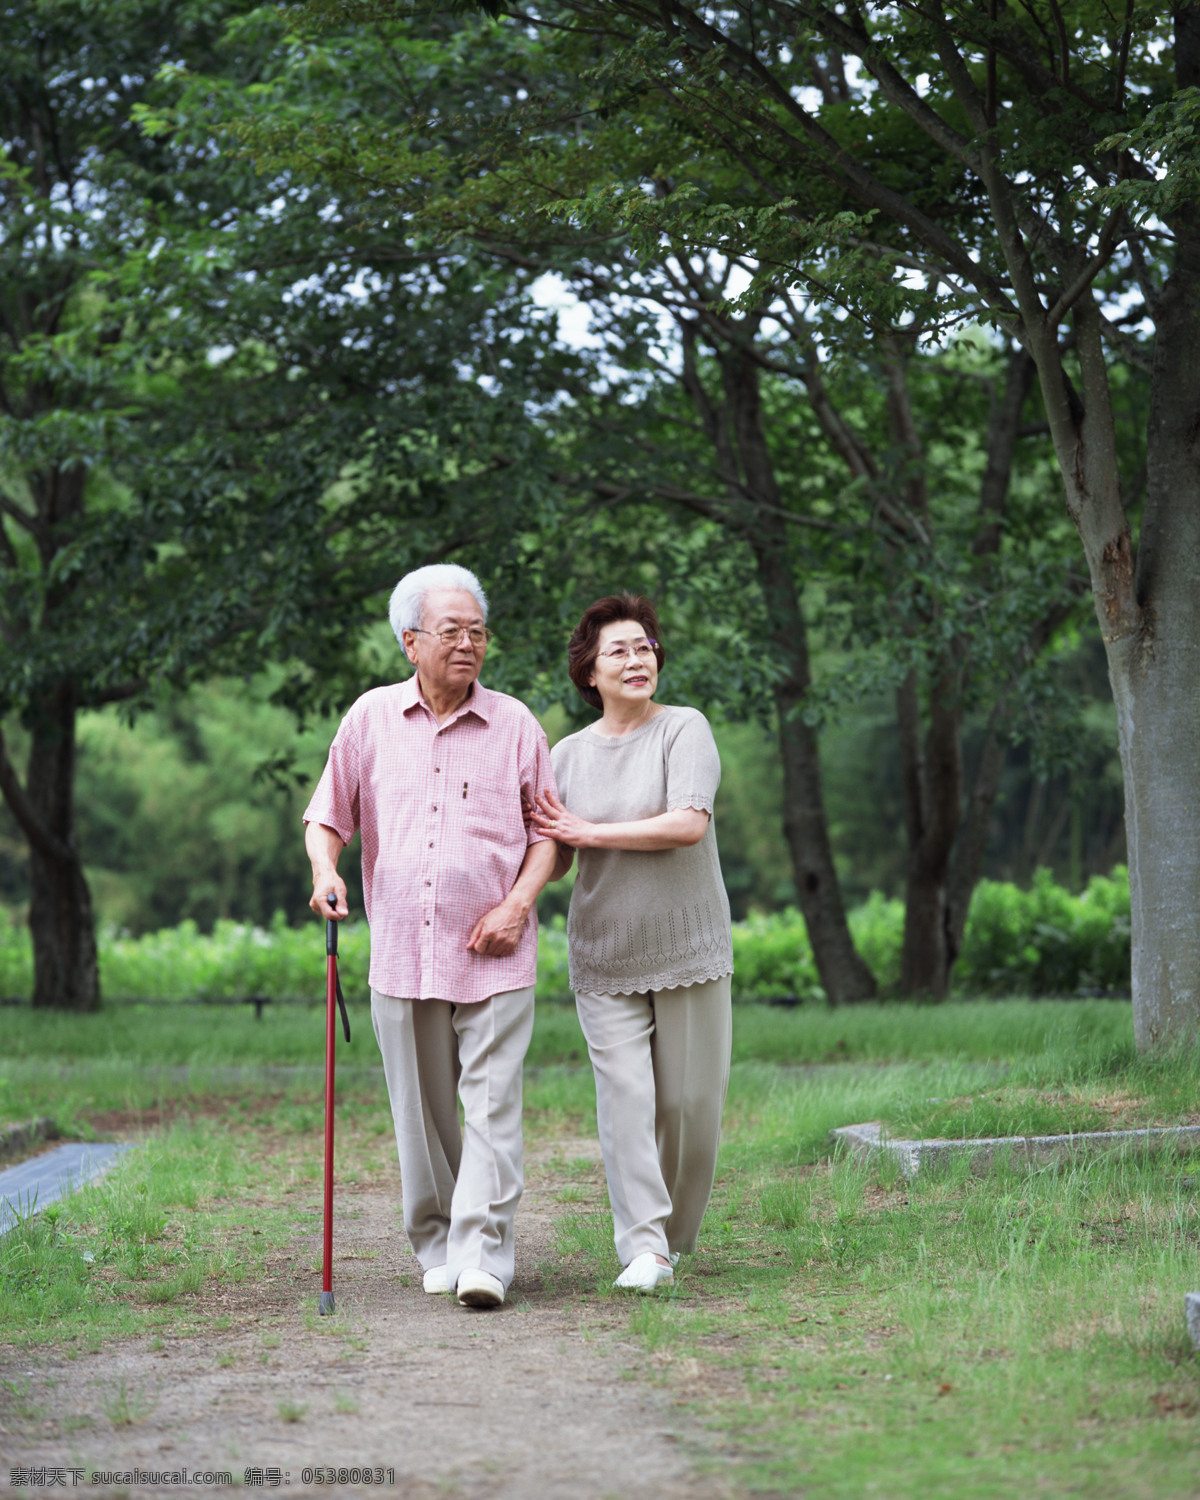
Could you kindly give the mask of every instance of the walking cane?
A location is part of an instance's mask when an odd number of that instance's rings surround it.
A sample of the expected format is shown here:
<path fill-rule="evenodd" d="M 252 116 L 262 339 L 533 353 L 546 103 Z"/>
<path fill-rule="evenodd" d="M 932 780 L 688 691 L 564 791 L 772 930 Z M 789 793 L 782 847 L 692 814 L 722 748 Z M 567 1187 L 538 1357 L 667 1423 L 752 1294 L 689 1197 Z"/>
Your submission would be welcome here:
<path fill-rule="evenodd" d="M 325 1139 L 323 1253 L 322 1286 L 319 1309 L 321 1316 L 335 1312 L 332 1279 L 335 1045 L 335 1003 L 340 1010 L 346 1042 L 350 1042 L 350 1029 L 337 966 L 337 944 L 338 922 L 327 917 L 326 928 L 327 972 L 326 1019 Z M 337 899 L 335 892 L 329 892 L 326 898 L 331 907 L 336 909 Z"/>

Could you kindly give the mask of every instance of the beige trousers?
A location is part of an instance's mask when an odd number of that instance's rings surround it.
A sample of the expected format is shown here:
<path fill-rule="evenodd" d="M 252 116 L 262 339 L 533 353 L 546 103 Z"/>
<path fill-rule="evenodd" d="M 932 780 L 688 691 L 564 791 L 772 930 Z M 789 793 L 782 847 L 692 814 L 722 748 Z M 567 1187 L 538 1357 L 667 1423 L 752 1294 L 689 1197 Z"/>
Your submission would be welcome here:
<path fill-rule="evenodd" d="M 371 991 L 372 1022 L 382 1056 L 393 1117 L 401 1178 L 403 1221 L 411 1246 L 425 1271 L 444 1264 L 452 1288 L 463 1270 L 483 1269 L 509 1287 L 514 1273 L 513 1219 L 523 1189 L 522 1066 L 532 1033 L 535 989 L 531 986 L 472 1004 L 397 998 Z M 464 1124 L 459 1123 L 458 1100 L 462 1100 Z"/>
<path fill-rule="evenodd" d="M 722 1109 L 728 1084 L 731 1048 L 731 975 L 720 979 L 663 991 L 624 995 L 577 993 L 577 1008 L 595 1074 L 598 1126 L 614 1220 L 614 1240 L 623 1266 L 645 1251 L 663 1255 L 694 1250 L 715 1177 Z"/>

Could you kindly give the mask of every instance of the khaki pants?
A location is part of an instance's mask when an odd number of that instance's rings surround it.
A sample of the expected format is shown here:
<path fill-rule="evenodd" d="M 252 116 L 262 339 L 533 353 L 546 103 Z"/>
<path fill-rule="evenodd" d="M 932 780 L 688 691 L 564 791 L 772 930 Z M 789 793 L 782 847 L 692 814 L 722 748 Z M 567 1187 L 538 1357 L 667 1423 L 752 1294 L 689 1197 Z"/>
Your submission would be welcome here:
<path fill-rule="evenodd" d="M 645 1251 L 663 1255 L 694 1250 L 715 1177 L 721 1114 L 729 1079 L 731 1044 L 731 976 L 665 991 L 625 995 L 577 993 L 577 1009 L 595 1073 L 598 1126 L 614 1220 L 614 1240 L 623 1266 Z"/>
<path fill-rule="evenodd" d="M 509 1287 L 514 1273 L 513 1219 L 523 1189 L 522 1066 L 532 1033 L 535 994 L 532 986 L 471 1004 L 397 998 L 371 991 L 372 1022 L 382 1056 L 394 1123 L 401 1177 L 403 1223 L 412 1248 L 425 1271 L 445 1264 L 452 1289 L 464 1269 L 483 1269 Z M 460 1128 L 458 1106 L 461 1098 L 465 1122 Z"/>

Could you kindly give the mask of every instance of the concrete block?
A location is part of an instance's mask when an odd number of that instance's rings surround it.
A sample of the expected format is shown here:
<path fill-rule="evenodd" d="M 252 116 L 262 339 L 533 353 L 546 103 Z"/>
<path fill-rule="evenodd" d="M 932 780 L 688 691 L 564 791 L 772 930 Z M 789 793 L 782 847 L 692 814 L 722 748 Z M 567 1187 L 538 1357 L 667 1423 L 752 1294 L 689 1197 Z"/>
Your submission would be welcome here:
<path fill-rule="evenodd" d="M 135 1148 L 125 1143 L 68 1143 L 0 1172 L 0 1234 L 6 1233 L 18 1223 L 107 1172 L 121 1155 Z"/>
<path fill-rule="evenodd" d="M 1116 1150 L 1148 1154 L 1170 1147 L 1181 1152 L 1200 1148 L 1200 1126 L 1161 1127 L 1055 1135 L 962 1139 L 899 1139 L 888 1136 L 880 1123 L 876 1122 L 841 1127 L 829 1132 L 834 1147 L 868 1161 L 884 1155 L 896 1161 L 906 1178 L 945 1168 L 966 1157 L 973 1175 L 984 1175 L 1000 1163 L 1031 1168 L 1093 1156 Z"/>
<path fill-rule="evenodd" d="M 1187 1328 L 1193 1348 L 1200 1353 L 1200 1292 L 1185 1294 L 1185 1311 Z"/>
<path fill-rule="evenodd" d="M 43 1140 L 57 1140 L 61 1133 L 55 1121 L 48 1117 L 40 1117 L 29 1122 L 10 1126 L 0 1129 L 0 1158 L 16 1155 Z"/>

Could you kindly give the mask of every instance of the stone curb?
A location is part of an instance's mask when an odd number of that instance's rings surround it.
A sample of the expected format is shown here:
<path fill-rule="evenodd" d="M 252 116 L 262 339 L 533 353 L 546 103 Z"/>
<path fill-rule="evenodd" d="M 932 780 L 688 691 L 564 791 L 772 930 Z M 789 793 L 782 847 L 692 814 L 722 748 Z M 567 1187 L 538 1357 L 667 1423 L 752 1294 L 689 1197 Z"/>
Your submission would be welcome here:
<path fill-rule="evenodd" d="M 1200 1352 L 1200 1292 L 1185 1294 L 1185 1312 L 1187 1328 L 1193 1348 Z"/>
<path fill-rule="evenodd" d="M 6 1234 L 19 1223 L 105 1174 L 123 1154 L 135 1149 L 131 1143 L 99 1143 L 69 1142 L 0 1172 L 0 1235 Z"/>
<path fill-rule="evenodd" d="M 55 1121 L 48 1117 L 41 1117 L 29 1122 L 0 1129 L 0 1159 L 14 1155 L 41 1141 L 57 1140 L 61 1137 L 61 1132 Z"/>
<path fill-rule="evenodd" d="M 1016 1166 L 1037 1167 L 1119 1149 L 1143 1153 L 1153 1152 L 1169 1146 L 1181 1151 L 1200 1149 L 1200 1126 L 1158 1127 L 1130 1130 L 1087 1132 L 1063 1135 L 984 1138 L 954 1140 L 940 1139 L 905 1140 L 887 1137 L 881 1124 L 875 1122 L 840 1127 L 829 1132 L 833 1145 L 852 1155 L 866 1161 L 884 1154 L 896 1161 L 905 1177 L 944 1169 L 957 1160 L 968 1159 L 972 1175 L 984 1175 L 1000 1162 Z"/>

